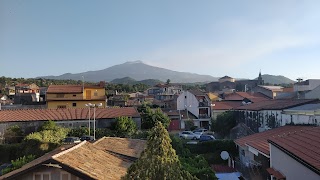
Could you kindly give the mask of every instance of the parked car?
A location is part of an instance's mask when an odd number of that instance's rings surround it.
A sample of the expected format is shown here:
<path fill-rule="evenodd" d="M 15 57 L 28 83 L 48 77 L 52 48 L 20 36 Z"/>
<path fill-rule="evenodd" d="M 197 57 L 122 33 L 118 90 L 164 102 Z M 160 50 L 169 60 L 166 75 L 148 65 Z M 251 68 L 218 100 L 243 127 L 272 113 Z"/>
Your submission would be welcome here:
<path fill-rule="evenodd" d="M 81 141 L 79 137 L 66 137 L 63 141 L 64 144 L 67 144 L 80 143 Z"/>
<path fill-rule="evenodd" d="M 207 132 L 208 130 L 209 129 L 200 128 L 195 130 L 194 129 L 193 133 L 203 134 Z"/>
<path fill-rule="evenodd" d="M 81 141 L 87 140 L 85 141 L 93 141 L 94 139 L 94 137 L 92 136 L 85 135 L 81 137 L 80 138 Z"/>
<path fill-rule="evenodd" d="M 214 136 L 210 135 L 206 135 L 204 134 L 200 136 L 199 141 L 202 142 L 208 141 L 212 141 L 216 140 Z"/>
<path fill-rule="evenodd" d="M 195 140 L 200 138 L 200 135 L 198 134 L 196 134 L 191 131 L 183 131 L 179 133 L 179 137 L 185 139 L 191 139 Z"/>

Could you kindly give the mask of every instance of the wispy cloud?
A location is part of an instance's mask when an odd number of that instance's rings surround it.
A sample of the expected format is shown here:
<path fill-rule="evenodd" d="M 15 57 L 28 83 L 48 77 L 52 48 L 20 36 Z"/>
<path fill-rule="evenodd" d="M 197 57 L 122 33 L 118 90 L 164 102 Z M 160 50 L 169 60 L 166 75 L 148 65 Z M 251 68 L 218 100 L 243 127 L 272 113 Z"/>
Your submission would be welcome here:
<path fill-rule="evenodd" d="M 214 25 L 212 33 L 212 37 L 207 37 L 213 40 L 208 43 L 208 41 L 200 42 L 197 40 L 190 39 L 189 41 L 179 42 L 174 42 L 164 47 L 158 48 L 146 55 L 146 59 L 150 60 L 149 64 L 181 71 L 188 71 L 200 73 L 203 72 L 217 71 L 228 68 L 230 70 L 234 69 L 245 63 L 248 63 L 268 55 L 290 48 L 301 47 L 318 42 L 319 38 L 315 38 L 312 34 L 302 34 L 299 32 L 299 28 L 294 27 L 290 24 L 284 24 L 280 21 L 276 21 L 252 24 L 242 20 L 230 20 Z M 218 39 L 217 43 L 214 39 Z"/>

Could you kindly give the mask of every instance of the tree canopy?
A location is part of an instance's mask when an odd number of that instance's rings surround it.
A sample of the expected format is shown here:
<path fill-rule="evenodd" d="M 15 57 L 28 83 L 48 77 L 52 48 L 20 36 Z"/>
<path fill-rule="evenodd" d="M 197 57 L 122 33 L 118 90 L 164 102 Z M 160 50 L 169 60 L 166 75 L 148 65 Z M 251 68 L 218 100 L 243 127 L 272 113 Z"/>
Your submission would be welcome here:
<path fill-rule="evenodd" d="M 182 169 L 180 162 L 171 144 L 171 140 L 169 134 L 160 121 L 158 121 L 152 129 L 150 134 L 148 138 L 147 147 L 142 153 L 140 158 L 136 162 L 130 166 L 126 175 L 123 179 L 133 179 L 140 180 L 138 179 L 149 180 L 160 180 L 169 179 L 167 180 L 197 179 L 190 174 L 186 171 Z"/>
<path fill-rule="evenodd" d="M 117 117 L 116 120 L 115 129 L 120 136 L 131 136 L 137 131 L 137 127 L 136 124 L 132 118 L 126 117 Z"/>
<path fill-rule="evenodd" d="M 214 131 L 223 137 L 229 135 L 231 129 L 236 126 L 236 121 L 234 115 L 235 114 L 231 111 L 228 111 L 223 113 L 219 115 L 218 115 L 216 119 L 212 121 L 212 127 L 211 127 L 213 131 Z"/>
<path fill-rule="evenodd" d="M 142 113 L 142 128 L 145 129 L 150 129 L 154 127 L 157 122 L 161 122 L 166 129 L 169 126 L 170 122 L 170 121 L 169 117 L 165 114 L 164 114 L 160 108 L 153 110 L 148 106 L 146 106 L 144 111 Z"/>

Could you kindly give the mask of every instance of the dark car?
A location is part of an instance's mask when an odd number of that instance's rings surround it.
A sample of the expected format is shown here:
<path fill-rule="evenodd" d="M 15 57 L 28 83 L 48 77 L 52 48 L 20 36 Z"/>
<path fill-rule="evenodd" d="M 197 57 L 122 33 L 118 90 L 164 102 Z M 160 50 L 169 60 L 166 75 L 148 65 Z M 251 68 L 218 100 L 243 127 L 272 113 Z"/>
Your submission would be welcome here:
<path fill-rule="evenodd" d="M 81 141 L 87 140 L 85 141 L 92 141 L 95 139 L 93 138 L 95 137 L 86 135 L 81 137 L 80 138 Z"/>
<path fill-rule="evenodd" d="M 199 141 L 201 142 L 210 141 L 214 141 L 215 139 L 215 137 L 211 135 L 201 135 Z"/>
<path fill-rule="evenodd" d="M 81 141 L 79 137 L 66 137 L 63 141 L 64 144 L 67 144 L 80 143 Z"/>

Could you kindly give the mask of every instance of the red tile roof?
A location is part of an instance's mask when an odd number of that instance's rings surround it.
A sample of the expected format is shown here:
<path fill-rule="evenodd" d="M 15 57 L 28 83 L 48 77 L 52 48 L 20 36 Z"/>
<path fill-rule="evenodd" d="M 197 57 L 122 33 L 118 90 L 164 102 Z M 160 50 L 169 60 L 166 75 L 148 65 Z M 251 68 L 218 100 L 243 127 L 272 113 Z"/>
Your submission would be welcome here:
<path fill-rule="evenodd" d="M 89 108 L 72 108 L 68 109 L 30 109 L 8 110 L 0 110 L 0 122 L 21 121 L 29 121 L 52 120 L 81 120 L 88 119 L 89 112 Z M 96 108 L 96 119 L 110 119 L 122 116 L 135 117 L 140 117 L 140 115 L 136 109 L 132 107 L 127 107 L 123 108 Z M 93 119 L 93 109 L 90 114 L 91 114 L 91 119 Z"/>
<path fill-rule="evenodd" d="M 237 172 L 234 168 L 224 165 L 211 165 L 212 169 L 217 173 L 228 173 Z"/>
<path fill-rule="evenodd" d="M 314 127 L 308 126 L 290 126 L 286 125 L 288 126 L 284 126 L 258 133 L 251 135 L 235 140 L 235 143 L 240 146 L 242 147 L 246 146 L 250 146 L 263 153 L 269 156 L 269 146 L 268 139 L 270 139 L 277 136 L 281 136 L 286 135 L 290 133 L 294 133 L 300 131 L 307 131 L 313 128 Z"/>
<path fill-rule="evenodd" d="M 111 152 L 128 156 L 130 157 L 139 158 L 142 152 L 146 147 L 146 142 L 148 141 L 137 139 L 120 138 L 116 137 L 104 137 L 98 140 L 99 141 L 94 142 L 94 146 L 105 151 Z"/>
<path fill-rule="evenodd" d="M 259 102 L 268 100 L 271 99 L 266 96 L 260 93 L 256 92 L 257 93 L 245 92 L 233 92 L 235 93 L 226 94 L 224 100 L 235 101 L 241 101 L 245 99 L 246 98 L 253 102 Z"/>
<path fill-rule="evenodd" d="M 213 106 L 211 106 L 212 110 L 229 110 L 233 109 L 242 105 L 242 101 L 219 101 L 218 102 L 214 102 L 210 103 L 215 105 Z"/>
<path fill-rule="evenodd" d="M 74 146 L 63 146 L 52 151 L 30 162 L 18 169 L 11 172 L 0 177 L 0 179 L 13 179 L 31 171 L 32 171 L 35 166 L 42 167 L 46 164 L 49 164 L 59 166 L 66 171 L 70 171 L 69 169 L 70 167 L 73 171 L 69 173 L 76 175 L 80 174 L 82 179 L 119 179 L 126 174 L 127 168 L 131 165 L 132 161 L 118 156 L 108 152 L 100 148 L 95 145 L 85 141 L 81 143 Z M 120 154 L 123 152 L 115 152 Z M 63 167 L 69 167 L 66 169 Z M 126 148 L 125 146 L 122 147 Z"/>
<path fill-rule="evenodd" d="M 82 93 L 83 89 L 82 85 L 50 85 L 48 88 L 47 93 L 75 93 Z"/>
<path fill-rule="evenodd" d="M 294 132 L 290 133 L 283 134 L 270 139 L 269 142 L 282 150 L 288 154 L 303 162 L 308 164 L 314 168 L 320 173 L 320 127 L 310 127 L 310 128 L 298 130 Z"/>
<path fill-rule="evenodd" d="M 242 106 L 235 108 L 238 110 L 249 110 L 253 111 L 266 110 L 280 110 L 306 104 L 318 101 L 316 100 L 299 99 L 291 100 L 287 100 L 280 99 L 282 100 L 270 100 L 253 103 L 248 105 Z"/>

